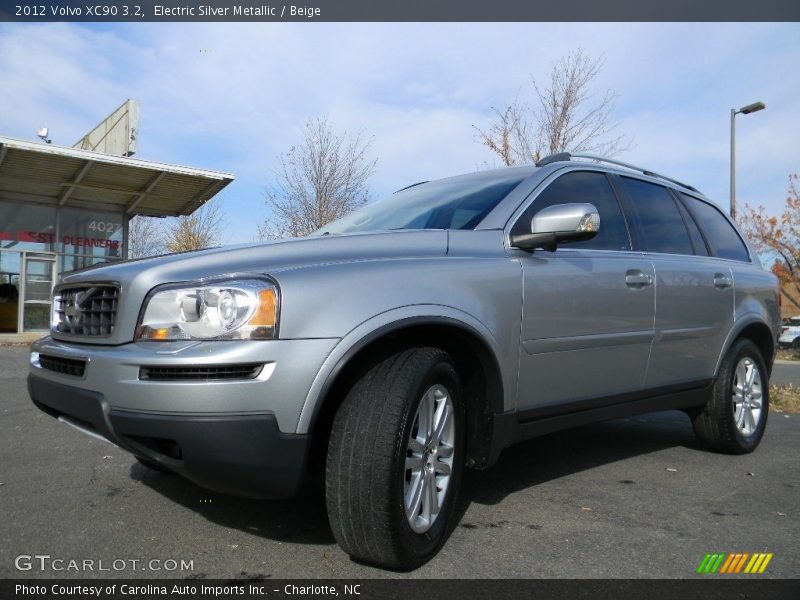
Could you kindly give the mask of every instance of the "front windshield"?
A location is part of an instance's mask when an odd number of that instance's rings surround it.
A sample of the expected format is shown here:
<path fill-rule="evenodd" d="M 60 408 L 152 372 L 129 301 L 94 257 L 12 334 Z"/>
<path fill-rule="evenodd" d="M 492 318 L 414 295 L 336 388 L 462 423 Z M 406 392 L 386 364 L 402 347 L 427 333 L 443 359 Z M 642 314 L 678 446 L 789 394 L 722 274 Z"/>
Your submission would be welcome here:
<path fill-rule="evenodd" d="M 336 234 L 407 229 L 474 229 L 498 203 L 526 178 L 517 171 L 509 172 L 485 172 L 418 184 L 399 191 L 390 196 L 370 204 L 320 229 L 317 234 Z"/>

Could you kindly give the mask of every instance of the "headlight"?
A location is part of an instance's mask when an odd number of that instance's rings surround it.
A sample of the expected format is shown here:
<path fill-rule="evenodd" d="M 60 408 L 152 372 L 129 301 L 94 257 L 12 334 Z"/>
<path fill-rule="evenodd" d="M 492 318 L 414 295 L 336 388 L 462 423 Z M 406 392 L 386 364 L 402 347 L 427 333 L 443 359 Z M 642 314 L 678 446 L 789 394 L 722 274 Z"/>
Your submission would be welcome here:
<path fill-rule="evenodd" d="M 146 302 L 144 311 L 135 336 L 137 341 L 168 341 L 194 339 L 199 340 L 255 340 L 274 339 L 277 330 L 278 308 L 278 289 L 273 283 L 259 279 L 233 279 L 213 282 L 200 282 L 196 285 L 182 284 L 157 289 Z"/>

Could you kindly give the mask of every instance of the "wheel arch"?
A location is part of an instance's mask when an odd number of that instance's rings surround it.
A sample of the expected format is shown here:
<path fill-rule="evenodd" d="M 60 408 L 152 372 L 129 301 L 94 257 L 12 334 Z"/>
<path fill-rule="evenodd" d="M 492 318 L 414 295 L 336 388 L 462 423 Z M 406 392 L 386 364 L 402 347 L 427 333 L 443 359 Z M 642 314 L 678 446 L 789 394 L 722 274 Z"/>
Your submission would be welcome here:
<path fill-rule="evenodd" d="M 772 368 L 776 353 L 776 338 L 772 330 L 767 323 L 756 315 L 752 315 L 737 321 L 734 327 L 728 336 L 718 359 L 715 371 L 715 374 L 719 372 L 720 366 L 724 357 L 732 346 L 738 339 L 745 338 L 751 340 L 761 351 L 768 370 L 771 373 Z"/>
<path fill-rule="evenodd" d="M 301 413 L 297 430 L 312 433 L 312 448 L 309 466 L 321 464 L 334 416 L 346 392 L 361 372 L 391 352 L 403 347 L 429 345 L 441 348 L 453 357 L 463 384 L 467 415 L 467 465 L 477 467 L 488 466 L 495 413 L 503 412 L 504 388 L 502 373 L 494 346 L 494 342 L 489 333 L 455 316 L 441 315 L 408 316 L 387 322 L 358 335 L 356 340 L 346 344 L 346 350 L 332 353 L 321 370 L 314 383 Z"/>

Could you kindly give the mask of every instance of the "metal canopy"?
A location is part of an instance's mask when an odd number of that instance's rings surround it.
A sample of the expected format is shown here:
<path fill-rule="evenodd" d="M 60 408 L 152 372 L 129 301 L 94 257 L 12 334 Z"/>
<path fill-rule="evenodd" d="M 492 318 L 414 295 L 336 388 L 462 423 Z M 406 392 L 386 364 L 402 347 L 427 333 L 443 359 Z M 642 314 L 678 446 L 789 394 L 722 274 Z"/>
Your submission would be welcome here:
<path fill-rule="evenodd" d="M 129 215 L 176 216 L 190 214 L 211 198 L 235 178 L 230 174 L 117 156 L 90 151 L 8 138 L 0 136 L 0 199 L 42 203 L 59 206 L 71 206 L 123 211 Z"/>

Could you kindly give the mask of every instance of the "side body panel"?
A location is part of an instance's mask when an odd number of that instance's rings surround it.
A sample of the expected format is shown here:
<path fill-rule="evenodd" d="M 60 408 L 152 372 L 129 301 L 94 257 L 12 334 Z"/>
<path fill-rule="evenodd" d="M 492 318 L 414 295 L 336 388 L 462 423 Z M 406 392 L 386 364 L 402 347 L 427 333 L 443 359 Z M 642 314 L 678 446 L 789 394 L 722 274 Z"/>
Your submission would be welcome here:
<path fill-rule="evenodd" d="M 653 332 L 654 303 L 654 285 L 627 285 L 626 276 L 630 273 L 653 276 L 653 264 L 637 253 L 559 250 L 554 253 L 536 251 L 521 258 L 524 274 L 524 298 L 519 393 L 518 408 L 529 409 L 640 390 L 644 384 Z"/>
<path fill-rule="evenodd" d="M 781 329 L 781 322 L 779 300 L 780 286 L 777 278 L 773 273 L 763 270 L 760 266 L 742 263 L 732 265 L 734 281 L 735 320 L 718 360 L 717 367 L 721 361 L 724 353 L 739 333 L 746 327 L 754 323 L 767 325 L 772 333 L 772 340 L 776 345 Z"/>
<path fill-rule="evenodd" d="M 652 254 L 656 277 L 656 331 L 646 383 L 646 387 L 655 387 L 678 383 L 705 380 L 714 377 L 718 356 L 734 320 L 734 298 L 733 277 L 729 262 L 707 257 L 679 256 Z"/>
<path fill-rule="evenodd" d="M 732 268 L 735 285 L 735 319 L 739 321 L 750 315 L 758 316 L 768 324 L 777 336 L 781 329 L 780 308 L 778 304 L 778 296 L 779 284 L 775 275 L 756 266 L 743 264 L 733 264 Z"/>

